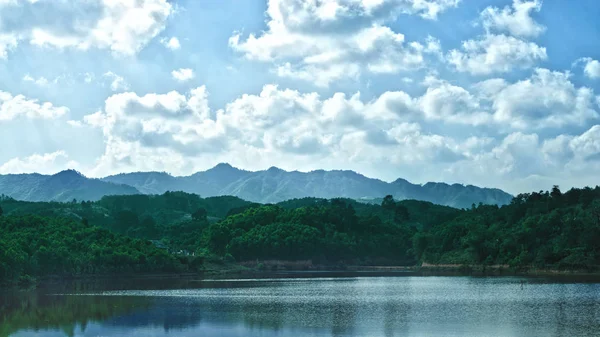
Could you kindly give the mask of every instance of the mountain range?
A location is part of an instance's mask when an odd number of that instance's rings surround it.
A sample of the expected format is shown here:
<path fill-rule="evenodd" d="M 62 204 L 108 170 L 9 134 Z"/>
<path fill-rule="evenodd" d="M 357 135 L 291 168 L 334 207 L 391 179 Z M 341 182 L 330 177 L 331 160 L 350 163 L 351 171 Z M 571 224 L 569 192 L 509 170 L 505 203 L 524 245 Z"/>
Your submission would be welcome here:
<path fill-rule="evenodd" d="M 494 204 L 501 205 L 509 203 L 512 199 L 511 195 L 499 189 L 477 187 L 469 185 L 438 183 L 414 184 L 402 179 L 398 179 L 390 183 L 367 177 L 353 171 L 345 170 L 317 170 L 309 172 L 287 171 L 274 167 L 261 171 L 245 171 L 223 163 L 210 169 L 187 176 L 176 177 L 164 172 L 144 172 L 124 173 L 97 179 L 88 178 L 73 170 L 66 170 L 53 175 L 29 174 L 16 174 L 0 175 L 0 193 L 19 200 L 34 201 L 50 201 L 97 200 L 106 195 L 151 194 L 161 194 L 167 191 L 181 191 L 198 194 L 203 197 L 223 195 L 233 195 L 252 202 L 273 203 L 295 198 L 309 197 L 328 198 L 343 197 L 366 201 L 378 200 L 391 193 L 396 200 L 415 199 L 458 208 L 468 208 L 474 203 Z"/>
<path fill-rule="evenodd" d="M 115 184 L 103 181 L 99 179 L 91 179 L 74 170 L 65 170 L 53 175 L 44 175 L 35 173 L 31 174 L 16 174 L 0 175 L 0 193 L 9 196 L 18 200 L 31 201 L 70 201 L 74 199 L 81 200 L 98 200 L 106 195 L 116 195 L 137 194 L 141 193 L 136 188 L 128 185 Z"/>

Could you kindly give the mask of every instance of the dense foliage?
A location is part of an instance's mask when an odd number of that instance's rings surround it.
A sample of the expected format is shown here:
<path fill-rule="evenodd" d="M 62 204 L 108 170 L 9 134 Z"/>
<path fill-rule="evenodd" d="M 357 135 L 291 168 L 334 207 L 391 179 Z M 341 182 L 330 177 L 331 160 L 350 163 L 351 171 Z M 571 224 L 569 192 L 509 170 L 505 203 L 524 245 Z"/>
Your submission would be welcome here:
<path fill-rule="evenodd" d="M 60 218 L 48 218 L 36 216 L 1 216 L 0 222 L 0 280 L 19 280 L 33 276 L 59 275 L 57 276 L 108 273 L 157 272 L 174 272 L 186 270 L 188 266 L 184 265 L 181 261 L 164 250 L 155 247 L 151 242 L 123 236 L 73 220 Z"/>
<path fill-rule="evenodd" d="M 499 264 L 521 267 L 580 269 L 598 269 L 600 261 L 600 188 L 572 189 L 564 194 L 556 187 L 550 191 L 517 195 L 508 206 L 474 205 L 469 209 L 457 209 L 416 200 L 395 201 L 390 195 L 382 199 L 380 205 L 368 204 L 349 199 L 332 199 L 306 198 L 265 205 L 247 202 L 235 197 L 200 198 L 196 195 L 179 192 L 168 192 L 159 196 L 138 195 L 105 197 L 98 202 L 36 203 L 17 201 L 0 196 L 0 279 L 14 279 L 26 275 L 106 273 L 128 271 L 140 272 L 194 270 L 199 262 L 189 265 L 192 256 L 219 257 L 240 262 L 262 260 L 311 260 L 315 263 L 396 264 L 413 265 L 422 262 L 441 264 L 469 264 L 484 265 Z"/>
<path fill-rule="evenodd" d="M 517 195 L 509 205 L 502 207 L 480 205 L 464 212 L 457 218 L 440 224 L 426 231 L 418 233 L 413 239 L 414 251 L 420 260 L 439 263 L 484 264 L 508 264 L 514 266 L 529 266 L 586 269 L 600 267 L 600 187 L 579 189 L 572 189 L 563 194 L 556 185 L 551 192 L 537 192 Z"/>
<path fill-rule="evenodd" d="M 331 199 L 304 198 L 291 200 L 274 205 L 255 206 L 211 226 L 205 233 L 205 243 L 209 251 L 221 254 L 230 254 L 237 260 L 272 259 L 310 259 L 326 262 L 341 261 L 412 264 L 416 262 L 412 249 L 412 238 L 419 228 L 428 228 L 443 218 L 450 219 L 458 215 L 461 211 L 449 207 L 437 206 L 426 202 L 414 201 L 392 202 L 392 206 L 369 205 L 348 199 Z"/>
<path fill-rule="evenodd" d="M 200 233 L 209 224 L 227 216 L 230 211 L 242 208 L 252 204 L 239 198 L 227 196 L 206 198 L 201 198 L 197 195 L 180 192 L 167 192 L 162 195 L 143 195 L 107 196 L 96 202 L 74 200 L 66 203 L 52 202 L 30 202 L 18 201 L 4 196 L 0 196 L 1 205 L 7 215 L 28 215 L 33 214 L 48 217 L 66 217 L 83 221 L 91 225 L 102 227 L 117 233 L 126 235 L 135 238 L 164 241 L 168 246 L 174 249 L 195 250 L 199 243 Z"/>

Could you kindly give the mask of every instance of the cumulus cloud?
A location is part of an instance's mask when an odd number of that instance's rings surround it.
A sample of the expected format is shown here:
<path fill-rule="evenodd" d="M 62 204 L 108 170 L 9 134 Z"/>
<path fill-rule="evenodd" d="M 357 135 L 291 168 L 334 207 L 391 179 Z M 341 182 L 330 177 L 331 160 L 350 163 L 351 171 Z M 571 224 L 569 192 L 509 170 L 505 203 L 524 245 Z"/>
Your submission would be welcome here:
<path fill-rule="evenodd" d="M 536 37 L 545 32 L 546 27 L 536 22 L 530 15 L 534 12 L 539 12 L 542 7 L 542 0 L 527 1 L 521 0 L 513 0 L 512 7 L 507 6 L 502 9 L 495 7 L 487 7 L 481 14 L 481 18 L 484 28 L 489 32 L 495 31 L 496 32 L 508 33 L 511 35 L 521 37 Z"/>
<path fill-rule="evenodd" d="M 459 0 L 393 0 L 371 1 L 342 0 L 322 2 L 308 2 L 297 0 L 274 0 L 268 2 L 267 14 L 269 18 L 267 30 L 259 35 L 251 34 L 245 39 L 238 33 L 229 38 L 229 45 L 248 59 L 275 63 L 274 72 L 280 76 L 310 81 L 320 86 L 327 86 L 335 80 L 358 77 L 363 71 L 377 74 L 413 70 L 424 67 L 425 55 L 439 53 L 439 43 L 430 38 L 425 44 L 405 41 L 405 36 L 384 25 L 385 21 L 395 18 L 401 13 L 417 14 L 430 19 L 435 19 L 439 13 L 458 4 Z"/>
<path fill-rule="evenodd" d="M 349 97 L 341 93 L 322 99 L 316 92 L 304 93 L 267 84 L 258 95 L 243 95 L 227 104 L 224 108 L 214 111 L 209 108 L 206 87 L 198 87 L 185 94 L 173 92 L 140 96 L 130 92 L 114 95 L 107 99 L 103 110 L 84 117 L 85 124 L 103 129 L 106 145 L 106 152 L 99 162 L 98 172 L 109 173 L 154 162 L 160 169 L 167 154 L 177 160 L 175 171 L 188 173 L 198 161 L 214 161 L 227 156 L 252 167 L 262 162 L 297 163 L 305 166 L 304 157 L 322 163 L 332 160 L 356 161 L 383 160 L 389 156 L 397 163 L 410 163 L 414 165 L 430 160 L 454 161 L 463 158 L 461 148 L 465 143 L 423 131 L 418 123 L 403 120 L 402 115 L 409 113 L 413 100 L 404 93 L 390 93 L 374 101 L 363 101 L 358 93 Z M 387 114 L 379 112 L 383 107 L 393 110 Z M 140 163 L 145 155 L 151 158 L 144 164 Z"/>
<path fill-rule="evenodd" d="M 196 76 L 195 75 L 193 70 L 189 68 L 179 68 L 181 69 L 173 70 L 171 73 L 172 77 L 178 81 L 180 82 L 184 82 L 192 79 Z"/>
<path fill-rule="evenodd" d="M 585 58 L 581 58 L 577 60 L 574 64 L 574 66 L 577 65 L 582 64 L 583 66 L 584 75 L 589 78 L 592 79 L 599 79 L 600 77 L 600 62 L 597 60 L 587 57 Z"/>
<path fill-rule="evenodd" d="M 171 50 L 177 50 L 181 48 L 180 42 L 178 38 L 176 37 L 171 37 L 170 39 L 164 38 L 163 38 L 159 41 L 167 48 Z"/>
<path fill-rule="evenodd" d="M 485 34 L 477 38 L 463 41 L 460 49 L 453 49 L 447 53 L 446 60 L 456 71 L 469 73 L 473 75 L 488 75 L 498 73 L 505 73 L 530 68 L 539 62 L 547 59 L 546 48 L 527 40 L 538 36 L 544 32 L 546 28 L 535 21 L 531 16 L 532 12 L 537 12 L 541 10 L 542 2 L 538 0 L 527 1 L 523 0 L 513 0 L 512 7 L 507 6 L 502 9 L 495 7 L 487 7 L 479 16 L 485 30 Z"/>
<path fill-rule="evenodd" d="M 527 133 L 517 132 L 509 134 L 489 151 L 479 153 L 465 161 L 453 163 L 446 172 L 455 177 L 468 176 L 471 182 L 477 184 L 502 184 L 506 190 L 516 193 L 533 190 L 548 189 L 553 185 L 558 184 L 566 187 L 575 186 L 595 185 L 597 171 L 600 167 L 600 126 L 596 125 L 581 134 L 577 135 L 564 134 L 551 138 L 544 139 L 536 133 Z"/>
<path fill-rule="evenodd" d="M 525 69 L 534 66 L 537 62 L 542 61 L 547 59 L 546 48 L 541 47 L 534 43 L 510 36 L 504 35 L 488 35 L 476 40 L 468 40 L 463 42 L 461 50 L 455 49 L 450 51 L 447 55 L 447 62 L 460 72 L 467 72 L 473 75 L 487 75 L 495 73 L 506 73 L 518 69 Z"/>
<path fill-rule="evenodd" d="M 105 72 L 102 76 L 110 81 L 110 87 L 112 91 L 122 91 L 127 90 L 129 89 L 129 85 L 125 80 L 124 78 L 116 74 L 111 71 Z M 84 78 L 87 80 L 87 77 Z"/>
<path fill-rule="evenodd" d="M 0 4 L 0 57 L 6 58 L 7 51 L 13 48 L 21 41 L 25 41 L 33 45 L 57 48 L 74 48 L 85 50 L 92 48 L 105 49 L 120 55 L 131 55 L 135 54 L 164 29 L 167 18 L 173 13 L 173 6 L 166 0 L 117 1 L 107 0 L 79 1 L 74 2 L 42 0 L 38 1 L 17 0 Z M 61 17 L 59 21 L 51 18 Z"/>
<path fill-rule="evenodd" d="M 77 162 L 68 160 L 68 156 L 65 151 L 60 150 L 55 152 L 42 154 L 34 154 L 27 157 L 18 158 L 12 158 L 0 166 L 0 174 L 17 173 L 30 173 L 53 174 L 59 171 L 70 168 L 76 168 L 80 166 Z"/>
<path fill-rule="evenodd" d="M 524 129 L 557 128 L 569 125 L 576 125 L 581 126 L 598 119 L 598 106 L 592 88 L 582 87 L 577 88 L 570 80 L 570 73 L 564 73 L 538 68 L 530 78 L 503 86 L 498 86 L 498 90 L 491 98 L 494 115 L 494 119 L 498 122 L 510 124 L 513 128 Z"/>
<path fill-rule="evenodd" d="M 441 120 L 452 123 L 479 125 L 489 123 L 491 118 L 490 113 L 486 111 L 481 105 L 478 98 L 474 97 L 469 91 L 464 88 L 450 84 L 449 82 L 430 77 L 426 81 L 429 85 L 425 94 L 418 99 L 418 107 L 426 119 L 433 120 Z"/>
<path fill-rule="evenodd" d="M 14 96 L 8 92 L 0 91 L 0 122 L 5 121 L 9 121 L 21 116 L 31 119 L 54 119 L 66 114 L 70 111 L 67 107 L 55 106 L 49 102 L 40 103 L 35 99 L 30 99 L 22 95 L 18 95 Z"/>

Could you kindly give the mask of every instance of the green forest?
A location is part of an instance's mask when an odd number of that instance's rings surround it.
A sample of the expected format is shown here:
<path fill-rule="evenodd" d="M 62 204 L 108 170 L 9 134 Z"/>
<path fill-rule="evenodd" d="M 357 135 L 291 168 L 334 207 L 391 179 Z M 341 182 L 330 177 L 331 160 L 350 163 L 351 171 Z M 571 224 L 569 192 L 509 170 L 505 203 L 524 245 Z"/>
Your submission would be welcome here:
<path fill-rule="evenodd" d="M 275 204 L 256 204 L 234 197 L 201 198 L 197 195 L 180 192 L 167 192 L 162 195 L 107 196 L 96 202 L 74 200 L 67 203 L 18 201 L 5 196 L 0 196 L 0 281 L 21 281 L 48 276 L 70 276 L 96 274 L 197 272 L 202 270 L 207 260 L 236 262 L 274 260 L 311 260 L 314 264 L 331 265 L 390 265 L 417 266 L 424 262 L 432 264 L 487 265 L 507 265 L 513 268 L 530 268 L 598 270 L 600 261 L 600 187 L 569 190 L 563 193 L 556 185 L 552 190 L 517 195 L 510 204 L 500 207 L 493 205 L 473 205 L 468 209 L 458 209 L 415 200 L 395 201 L 390 195 L 383 198 L 381 204 L 369 204 L 350 199 L 323 199 L 311 198 L 295 199 Z"/>

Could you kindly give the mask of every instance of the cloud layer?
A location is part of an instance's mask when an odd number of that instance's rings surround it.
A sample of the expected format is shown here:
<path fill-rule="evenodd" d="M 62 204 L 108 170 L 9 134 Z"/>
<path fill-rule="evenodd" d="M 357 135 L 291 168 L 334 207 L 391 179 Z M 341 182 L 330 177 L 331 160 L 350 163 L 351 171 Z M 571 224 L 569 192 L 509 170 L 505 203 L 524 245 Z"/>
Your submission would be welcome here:
<path fill-rule="evenodd" d="M 594 50 L 577 51 L 567 63 L 555 61 L 557 51 L 548 41 L 561 41 L 561 48 L 568 48 L 568 38 L 561 39 L 541 0 L 506 0 L 473 12 L 473 7 L 458 0 L 267 0 L 265 17 L 249 17 L 257 3 L 240 3 L 239 19 L 231 20 L 217 4 L 148 0 L 130 1 L 0 0 L 0 75 L 8 79 L 0 85 L 0 132 L 16 138 L 20 129 L 36 130 L 39 141 L 16 141 L 12 146 L 27 149 L 0 156 L 0 172 L 28 172 L 42 166 L 46 173 L 71 166 L 95 177 L 126 171 L 164 171 L 186 175 L 224 161 L 249 170 L 279 166 L 288 170 L 349 169 L 387 180 L 403 177 L 416 182 L 435 181 L 457 182 L 499 187 L 515 192 L 551 187 L 554 183 L 572 187 L 595 183 L 600 157 L 600 81 L 600 64 Z M 49 50 L 61 60 L 18 59 L 29 51 Z M 76 145 L 57 142 L 71 135 L 86 135 Z"/>
<path fill-rule="evenodd" d="M 274 63 L 274 72 L 280 76 L 313 82 L 320 86 L 327 87 L 332 81 L 351 78 L 357 79 L 362 73 L 381 74 L 417 70 L 424 67 L 426 55 L 438 53 L 440 48 L 438 41 L 432 38 L 425 41 L 407 41 L 404 35 L 391 29 L 385 22 L 392 20 L 403 14 L 417 14 L 428 19 L 436 19 L 440 13 L 458 5 L 459 0 L 398 0 L 364 1 L 349 0 L 317 2 L 313 1 L 308 2 L 297 0 L 273 0 L 268 2 L 267 14 L 269 18 L 267 25 L 268 29 L 259 35 L 251 34 L 246 38 L 242 38 L 241 34 L 235 34 L 229 40 L 230 46 L 248 59 Z"/>
<path fill-rule="evenodd" d="M 0 2 L 0 57 L 6 58 L 9 51 L 23 41 L 38 46 L 57 48 L 74 48 L 82 50 L 93 48 L 106 49 L 116 54 L 123 55 L 133 55 L 143 48 L 148 42 L 159 34 L 165 27 L 167 18 L 173 13 L 173 6 L 166 0 L 121 1 L 105 0 L 83 1 L 49 0 L 13 0 Z M 60 18 L 59 24 L 52 18 Z"/>

